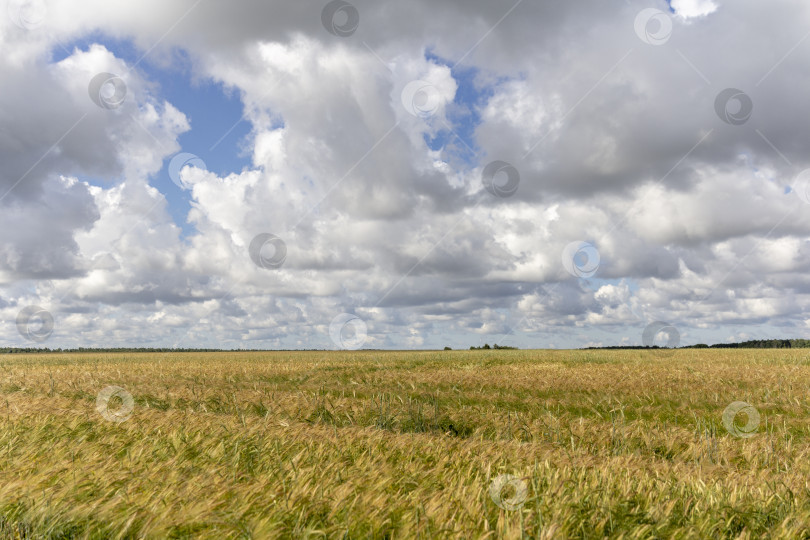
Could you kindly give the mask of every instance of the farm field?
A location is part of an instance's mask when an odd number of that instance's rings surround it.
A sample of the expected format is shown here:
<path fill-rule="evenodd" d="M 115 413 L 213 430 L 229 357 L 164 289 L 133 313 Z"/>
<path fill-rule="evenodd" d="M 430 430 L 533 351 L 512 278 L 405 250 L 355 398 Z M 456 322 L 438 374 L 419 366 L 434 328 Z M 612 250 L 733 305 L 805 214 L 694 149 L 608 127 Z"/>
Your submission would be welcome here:
<path fill-rule="evenodd" d="M 810 538 L 810 351 L 798 349 L 730 350 L 620 351 L 270 352 L 4 355 L 0 362 L 0 538 L 701 538 Z"/>

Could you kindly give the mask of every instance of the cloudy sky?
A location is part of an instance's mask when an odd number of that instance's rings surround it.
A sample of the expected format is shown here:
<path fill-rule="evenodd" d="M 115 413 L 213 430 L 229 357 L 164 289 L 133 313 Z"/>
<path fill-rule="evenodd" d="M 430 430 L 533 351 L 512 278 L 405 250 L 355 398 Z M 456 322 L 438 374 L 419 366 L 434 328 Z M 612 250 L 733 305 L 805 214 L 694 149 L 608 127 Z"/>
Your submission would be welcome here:
<path fill-rule="evenodd" d="M 5 0 L 0 16 L 0 317 L 4 346 L 159 346 L 242 348 L 458 348 L 495 342 L 526 348 L 642 344 L 645 328 L 665 328 L 657 340 L 679 335 L 680 344 L 810 336 L 810 171 L 810 15 L 806 0 L 583 0 L 572 2 L 537 0 L 266 1 L 144 0 L 140 2 Z"/>

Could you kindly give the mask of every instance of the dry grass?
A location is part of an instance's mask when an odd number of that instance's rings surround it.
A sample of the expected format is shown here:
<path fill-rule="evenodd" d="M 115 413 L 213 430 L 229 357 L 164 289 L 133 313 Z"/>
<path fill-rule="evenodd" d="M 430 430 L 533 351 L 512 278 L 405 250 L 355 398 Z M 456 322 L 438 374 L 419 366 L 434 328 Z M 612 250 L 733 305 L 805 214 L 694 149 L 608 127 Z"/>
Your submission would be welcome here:
<path fill-rule="evenodd" d="M 428 352 L 10 355 L 0 359 L 0 537 L 15 538 L 502 538 L 742 538 L 757 537 L 810 538 L 810 352 L 801 350 L 692 350 L 665 357 L 642 351 L 478 351 Z M 733 401 L 747 401 L 763 416 L 757 434 L 748 439 L 731 436 L 720 421 L 724 408 Z M 132 416 L 121 424 L 105 420 L 96 410 L 96 395 L 109 384 L 125 388 L 136 400 Z M 519 476 L 528 488 L 525 503 L 515 511 L 502 510 L 490 499 L 489 484 L 502 473 Z"/>

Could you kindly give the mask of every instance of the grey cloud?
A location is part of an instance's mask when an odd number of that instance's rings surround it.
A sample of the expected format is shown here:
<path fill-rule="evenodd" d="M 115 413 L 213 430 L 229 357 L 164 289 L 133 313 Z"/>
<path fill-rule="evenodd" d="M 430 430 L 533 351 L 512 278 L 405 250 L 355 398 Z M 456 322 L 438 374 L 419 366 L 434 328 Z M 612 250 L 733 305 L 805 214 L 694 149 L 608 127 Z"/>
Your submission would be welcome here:
<path fill-rule="evenodd" d="M 393 346 L 440 339 L 443 332 L 507 332 L 515 325 L 535 333 L 552 327 L 564 344 L 597 327 L 630 327 L 637 316 L 676 320 L 681 325 L 800 325 L 807 306 L 810 218 L 784 189 L 807 163 L 809 131 L 801 116 L 808 88 L 806 47 L 791 50 L 802 37 L 808 8 L 796 0 L 723 2 L 711 15 L 686 20 L 673 16 L 673 36 L 659 47 L 642 42 L 632 29 L 635 16 L 649 2 L 522 2 L 493 29 L 513 4 L 460 1 L 357 2 L 360 26 L 348 37 L 327 32 L 320 17 L 323 4 L 264 2 L 213 3 L 149 3 L 99 10 L 92 1 L 79 11 L 69 3 L 54 5 L 41 33 L 8 32 L 2 39 L 39 59 L 23 68 L 12 57 L 1 68 L 8 87 L 1 98 L 0 189 L 9 187 L 42 157 L 41 161 L 1 204 L 7 210 L 0 269 L 15 301 L 26 299 L 19 282 L 38 278 L 36 293 L 47 298 L 68 293 L 58 310 L 74 316 L 53 338 L 102 339 L 97 324 L 106 317 L 122 340 L 137 340 L 137 329 L 162 321 L 153 338 L 207 339 L 205 332 L 222 336 L 221 343 L 329 343 L 319 330 L 340 310 L 354 309 L 368 317 L 371 343 Z M 253 168 L 224 180 L 211 173 L 190 173 L 193 234 L 184 240 L 145 182 L 177 146 L 184 120 L 159 98 L 160 91 L 132 71 L 130 98 L 117 110 L 103 110 L 89 101 L 80 65 L 46 63 L 51 34 L 66 42 L 95 31 L 134 42 L 150 61 L 175 70 L 178 49 L 190 55 L 193 77 L 213 80 L 240 94 L 253 129 L 246 143 L 255 151 Z M 432 154 L 423 141 L 446 129 L 444 116 L 417 120 L 402 109 L 397 89 L 430 68 L 425 51 L 476 70 L 475 85 L 493 94 L 481 99 L 471 155 L 461 144 Z M 601 254 L 600 268 L 592 281 L 573 279 L 560 264 L 560 252 L 569 241 L 592 241 Z M 270 275 L 250 264 L 247 243 L 261 231 L 279 235 L 289 247 L 284 267 Z M 509 199 L 489 198 L 477 173 L 492 160 L 505 160 L 521 171 L 520 189 Z M 739 88 L 752 98 L 753 115 L 741 125 L 725 124 L 714 109 L 717 95 L 726 88 Z M 111 181 L 94 195 L 82 184 L 59 188 L 58 175 L 88 176 Z M 167 121 L 144 132 L 130 118 L 151 107 Z M 600 280 L 626 280 L 626 295 L 600 288 Z M 88 301 L 100 304 L 98 313 L 86 313 Z M 373 305 L 409 272 L 378 307 Z M 57 198 L 63 211 L 49 211 Z M 279 139 L 263 147 L 269 134 Z"/>

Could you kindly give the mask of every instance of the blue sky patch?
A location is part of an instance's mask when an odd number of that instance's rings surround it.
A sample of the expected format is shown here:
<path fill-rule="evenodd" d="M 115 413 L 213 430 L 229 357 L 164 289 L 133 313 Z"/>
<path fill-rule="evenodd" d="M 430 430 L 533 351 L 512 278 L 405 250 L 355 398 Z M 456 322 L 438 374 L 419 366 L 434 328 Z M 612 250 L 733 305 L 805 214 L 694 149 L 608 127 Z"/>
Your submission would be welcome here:
<path fill-rule="evenodd" d="M 425 141 L 430 149 L 436 151 L 444 149 L 451 160 L 455 159 L 468 166 L 478 166 L 480 159 L 480 150 L 475 139 L 475 130 L 481 122 L 480 110 L 494 93 L 494 87 L 486 86 L 482 87 L 478 82 L 479 69 L 473 67 L 463 66 L 452 67 L 455 63 L 437 55 L 428 49 L 425 54 L 425 58 L 433 63 L 451 68 L 451 74 L 458 86 L 454 100 L 447 110 L 447 116 L 451 126 L 444 126 L 435 137 L 425 136 Z"/>
<path fill-rule="evenodd" d="M 186 115 L 191 129 L 178 137 L 181 151 L 195 154 L 205 162 L 207 169 L 221 176 L 240 172 L 251 163 L 251 151 L 247 142 L 252 128 L 250 122 L 243 118 L 243 107 L 239 94 L 210 79 L 195 79 L 192 75 L 192 61 L 183 50 L 174 50 L 169 64 L 150 62 L 148 55 L 139 62 L 136 69 L 143 78 L 156 85 L 158 101 L 167 101 Z M 52 62 L 58 62 L 68 57 L 77 49 L 86 51 L 94 44 L 101 45 L 131 66 L 140 60 L 144 53 L 129 40 L 115 39 L 100 33 L 93 33 L 74 41 L 55 47 L 52 52 Z M 170 214 L 177 225 L 181 227 L 184 236 L 194 233 L 194 226 L 185 222 L 190 205 L 190 194 L 176 185 L 169 177 L 168 166 L 173 156 L 169 155 L 164 161 L 163 167 L 150 181 L 167 199 Z M 79 178 L 95 185 L 109 186 L 109 182 L 88 178 Z"/>

